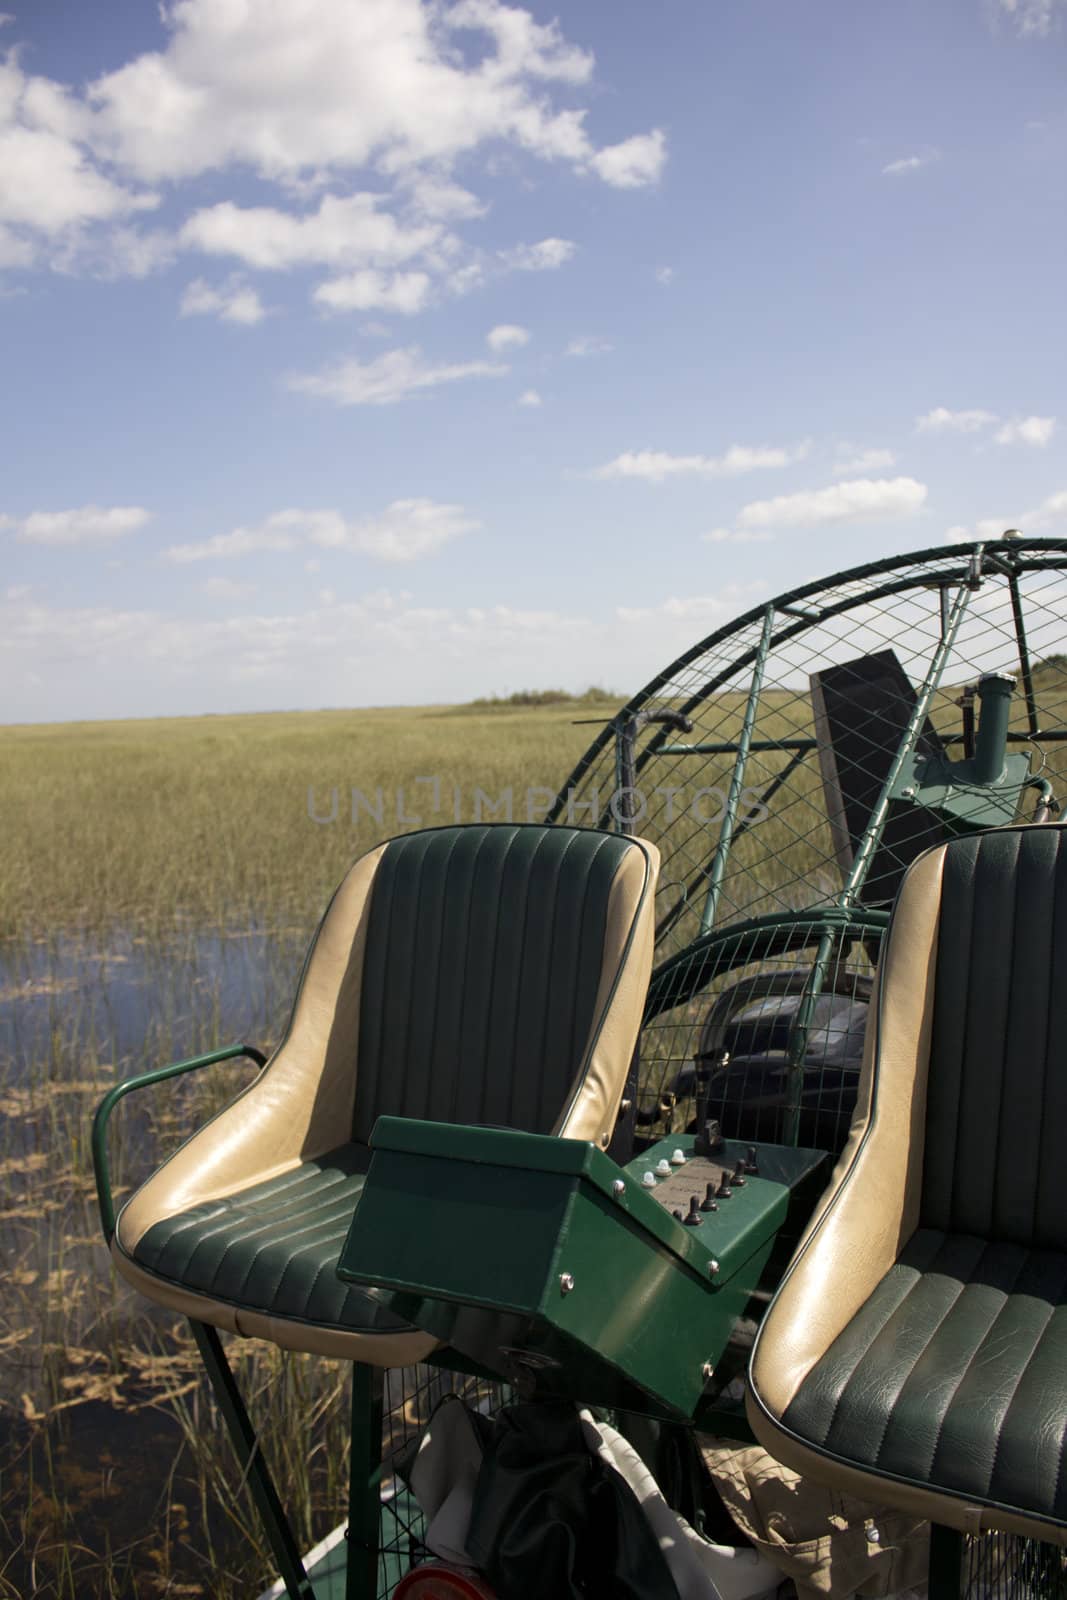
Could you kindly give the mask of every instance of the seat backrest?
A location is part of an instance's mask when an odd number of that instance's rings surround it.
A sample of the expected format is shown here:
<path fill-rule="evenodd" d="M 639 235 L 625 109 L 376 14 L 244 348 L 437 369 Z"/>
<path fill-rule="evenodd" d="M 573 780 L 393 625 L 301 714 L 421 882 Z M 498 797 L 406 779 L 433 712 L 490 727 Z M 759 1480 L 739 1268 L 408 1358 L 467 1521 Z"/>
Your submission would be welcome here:
<path fill-rule="evenodd" d="M 493 824 L 429 829 L 395 839 L 384 848 L 371 888 L 362 976 L 353 1135 L 365 1143 L 379 1114 L 514 1127 L 545 1133 L 558 1130 L 594 1048 L 597 1028 L 630 944 L 642 900 L 648 910 L 654 875 L 647 846 L 628 837 L 574 828 Z"/>
<path fill-rule="evenodd" d="M 920 1213 L 922 1226 L 1055 1250 L 1067 1250 L 1067 1205 L 1064 1200 L 1067 1159 L 1067 830 L 1060 824 L 1000 829 L 950 842 L 944 849 L 936 959 Z"/>

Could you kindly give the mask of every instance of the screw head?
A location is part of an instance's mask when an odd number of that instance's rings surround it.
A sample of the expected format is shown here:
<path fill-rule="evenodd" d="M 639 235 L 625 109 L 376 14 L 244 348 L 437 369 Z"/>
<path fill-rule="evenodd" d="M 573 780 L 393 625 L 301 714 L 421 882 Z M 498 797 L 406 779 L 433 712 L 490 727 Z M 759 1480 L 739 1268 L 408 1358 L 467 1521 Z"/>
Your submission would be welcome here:
<path fill-rule="evenodd" d="M 625 1192 L 626 1185 L 622 1179 L 615 1179 L 612 1184 L 612 1193 L 617 1197 L 621 1197 Z"/>
<path fill-rule="evenodd" d="M 575 1280 L 571 1273 L 567 1272 L 562 1272 L 559 1277 L 559 1281 L 560 1291 L 563 1296 L 569 1293 L 575 1288 Z"/>
<path fill-rule="evenodd" d="M 706 1361 L 702 1367 L 702 1376 L 705 1382 L 709 1381 L 712 1377 L 714 1373 L 714 1366 L 710 1361 Z"/>
<path fill-rule="evenodd" d="M 713 1278 L 717 1276 L 720 1270 L 720 1263 L 717 1258 L 711 1257 L 708 1262 L 708 1276 Z"/>
<path fill-rule="evenodd" d="M 915 787 L 908 785 L 901 792 L 904 799 L 911 799 L 915 797 L 916 793 Z"/>

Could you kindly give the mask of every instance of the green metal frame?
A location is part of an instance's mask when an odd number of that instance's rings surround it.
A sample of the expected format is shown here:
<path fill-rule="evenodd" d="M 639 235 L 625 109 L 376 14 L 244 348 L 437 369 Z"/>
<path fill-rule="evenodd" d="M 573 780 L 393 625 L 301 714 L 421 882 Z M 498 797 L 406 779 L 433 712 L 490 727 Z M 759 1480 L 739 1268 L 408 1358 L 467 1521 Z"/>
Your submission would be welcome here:
<path fill-rule="evenodd" d="M 258 1438 L 216 1328 L 191 1318 L 190 1326 L 221 1415 L 289 1600 L 316 1600 L 294 1533 L 261 1450 Z M 383 1394 L 382 1371 L 353 1362 L 348 1542 L 346 1556 L 346 1600 L 375 1600 L 378 1581 Z M 119 1102 L 131 1093 L 220 1062 L 245 1058 L 264 1068 L 267 1056 L 255 1046 L 238 1043 L 132 1077 L 114 1086 L 102 1099 L 93 1119 L 91 1147 L 97 1196 L 105 1242 L 110 1246 L 115 1233 L 116 1217 L 107 1144 L 111 1116 Z"/>
<path fill-rule="evenodd" d="M 108 1129 L 112 1113 L 117 1104 L 129 1094 L 163 1081 L 231 1059 L 244 1058 L 252 1060 L 262 1069 L 268 1059 L 259 1049 L 244 1043 L 238 1043 L 135 1076 L 116 1085 L 105 1095 L 95 1114 L 92 1128 L 91 1147 L 97 1197 L 105 1240 L 109 1246 L 114 1235 L 116 1216 L 111 1186 L 107 1142 Z"/>

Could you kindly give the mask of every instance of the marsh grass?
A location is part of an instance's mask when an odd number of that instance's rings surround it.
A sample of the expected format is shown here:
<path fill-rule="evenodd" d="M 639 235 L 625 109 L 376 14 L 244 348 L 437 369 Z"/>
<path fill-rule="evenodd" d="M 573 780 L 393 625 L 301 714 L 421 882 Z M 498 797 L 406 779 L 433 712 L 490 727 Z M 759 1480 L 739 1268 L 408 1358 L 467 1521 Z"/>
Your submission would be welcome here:
<path fill-rule="evenodd" d="M 540 791 L 539 815 L 597 731 L 576 718 L 611 717 L 618 705 L 566 703 L 191 719 L 0 729 L 0 1244 L 6 1266 L 0 1298 L 0 1596 L 53 1600 L 207 1595 L 232 1600 L 263 1588 L 271 1567 L 184 1328 L 116 1283 L 100 1234 L 90 1167 L 90 1119 L 103 1091 L 118 1078 L 240 1038 L 269 1047 L 281 1034 L 306 942 L 326 900 L 352 859 L 382 838 L 423 821 L 473 820 L 477 789 L 494 799 L 512 789 L 515 820 L 523 820 L 526 790 Z M 343 1516 L 347 1420 L 344 1369 L 246 1340 L 230 1346 L 303 1544 L 313 1544 Z M 766 819 L 739 841 L 722 885 L 729 918 L 828 899 L 836 889 L 818 767 L 811 760 L 795 772 Z M 121 1196 L 247 1080 L 249 1068 L 230 1062 L 128 1099 L 114 1122 L 111 1174 Z M 760 738 L 809 730 L 807 697 L 772 690 L 760 709 Z M 729 782 L 730 757 L 708 757 L 685 768 L 707 787 Z M 707 825 L 682 820 L 671 836 L 707 861 Z M 720 696 L 722 737 L 741 725 L 743 695 Z M 1067 712 L 1066 681 L 1058 668 L 1046 685 L 1061 726 Z M 945 690 L 933 712 L 938 726 L 958 725 L 955 691 Z M 380 819 L 350 798 L 382 796 Z M 429 778 L 440 780 L 440 810 L 429 807 Z M 1055 748 L 1049 766 L 1067 772 L 1067 751 Z M 700 1007 L 687 1014 L 684 1056 Z M 763 779 L 754 757 L 750 783 Z"/>
<path fill-rule="evenodd" d="M 91 1117 L 106 1087 L 140 1070 L 242 1038 L 269 1047 L 281 1034 L 308 938 L 332 889 L 354 857 L 422 812 L 427 823 L 472 818 L 477 788 L 494 800 L 510 786 L 519 820 L 528 790 L 555 786 L 595 732 L 573 718 L 614 714 L 616 703 L 434 708 L 0 729 L 0 1243 L 6 1268 L 0 1298 L 0 1597 L 85 1600 L 98 1596 L 248 1596 L 266 1585 L 271 1565 L 184 1326 L 133 1296 L 114 1277 L 100 1233 L 90 1162 Z M 347 1373 L 343 1365 L 289 1355 L 259 1342 L 234 1340 L 229 1347 L 300 1539 L 308 1548 L 343 1516 L 347 1475 Z M 230 1062 L 127 1099 L 113 1121 L 111 1172 L 120 1198 L 249 1079 L 248 1066 Z M 351 790 L 382 796 L 381 822 L 362 804 L 352 818 Z M 309 788 L 320 815 L 338 790 L 337 820 L 324 825 L 309 818 Z M 440 811 L 432 814 L 433 789 L 419 777 L 439 779 Z"/>

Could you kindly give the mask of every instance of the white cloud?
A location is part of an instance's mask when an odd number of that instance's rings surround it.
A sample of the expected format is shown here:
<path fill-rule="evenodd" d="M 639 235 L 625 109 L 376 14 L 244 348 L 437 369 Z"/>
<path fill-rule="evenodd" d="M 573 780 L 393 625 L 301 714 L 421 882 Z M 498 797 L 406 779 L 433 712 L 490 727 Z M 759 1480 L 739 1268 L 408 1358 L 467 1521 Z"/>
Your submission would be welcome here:
<path fill-rule="evenodd" d="M 46 78 L 26 75 L 19 66 L 17 53 L 11 50 L 0 62 L 0 222 L 42 236 L 51 242 L 87 224 L 105 222 L 158 205 L 158 196 L 146 191 L 135 192 L 112 180 L 97 168 L 86 145 L 93 128 L 85 106 L 58 84 Z"/>
<path fill-rule="evenodd" d="M 1020 525 L 1028 531 L 1043 529 L 1050 526 L 1067 523 L 1067 489 L 1056 492 L 1048 497 L 1032 512 L 1020 519 Z"/>
<path fill-rule="evenodd" d="M 550 237 L 533 244 L 522 244 L 497 253 L 505 265 L 513 269 L 526 271 L 555 270 L 567 263 L 575 254 L 577 247 L 575 242 L 554 237 Z"/>
<path fill-rule="evenodd" d="M 660 266 L 655 271 L 655 277 L 657 282 L 662 286 L 666 287 L 672 282 L 675 276 L 675 269 L 670 266 Z"/>
<path fill-rule="evenodd" d="M 477 528 L 480 524 L 468 515 L 461 505 L 439 503 L 423 497 L 394 501 L 378 516 L 348 522 L 336 512 L 282 512 L 271 522 L 284 518 L 293 529 L 305 527 L 307 539 L 323 547 L 359 552 L 389 563 L 407 563 L 428 554 L 460 536 Z"/>
<path fill-rule="evenodd" d="M 542 404 L 542 398 L 539 392 L 535 389 L 530 388 L 522 392 L 518 399 L 517 404 L 522 407 L 533 408 L 539 408 Z"/>
<path fill-rule="evenodd" d="M 218 289 L 214 288 L 203 279 L 196 279 L 186 287 L 180 303 L 180 313 L 183 317 L 197 315 L 216 315 L 222 320 L 247 326 L 260 322 L 267 314 L 256 290 L 245 284 L 231 282 Z"/>
<path fill-rule="evenodd" d="M 672 596 L 655 606 L 637 607 L 616 607 L 616 616 L 624 623 L 645 623 L 665 620 L 682 622 L 688 625 L 713 622 L 736 614 L 755 601 L 766 589 L 766 583 L 760 578 L 749 583 L 728 585 L 719 594 L 711 596 L 688 595 L 683 597 Z"/>
<path fill-rule="evenodd" d="M 1007 445 L 1021 443 L 1036 447 L 1043 448 L 1049 443 L 1056 426 L 1056 419 L 1052 417 L 1031 416 L 1008 421 L 999 430 L 995 436 L 996 443 Z"/>
<path fill-rule="evenodd" d="M 290 389 L 328 399 L 341 406 L 368 404 L 379 405 L 391 404 L 416 391 L 470 378 L 502 376 L 510 370 L 506 365 L 477 361 L 454 364 L 432 365 L 425 362 L 418 346 L 392 350 L 367 363 L 352 358 L 313 374 L 295 375 L 288 380 Z"/>
<path fill-rule="evenodd" d="M 545 87 L 556 82 L 574 89 L 590 82 L 594 65 L 591 53 L 567 41 L 556 22 L 538 23 L 528 11 L 493 0 L 462 0 L 446 8 L 413 0 L 338 6 L 335 0 L 303 0 L 299 6 L 220 5 L 217 0 L 183 0 L 163 14 L 170 36 L 164 49 L 144 54 L 91 86 L 100 139 L 113 158 L 150 181 L 188 177 L 233 165 L 247 166 L 264 178 L 294 180 L 374 165 L 384 172 L 406 175 L 421 168 L 439 173 L 462 155 L 492 141 L 506 141 L 546 160 L 562 159 L 618 185 L 652 181 L 662 162 L 662 136 L 653 132 L 598 151 L 585 128 L 585 110 L 553 108 Z"/>
<path fill-rule="evenodd" d="M 337 311 L 360 310 L 382 310 L 404 315 L 413 315 L 424 309 L 430 298 L 431 280 L 428 274 L 422 271 L 387 273 L 374 268 L 363 268 L 351 274 L 326 281 L 317 287 L 313 295 L 314 302 Z"/>
<path fill-rule="evenodd" d="M 892 176 L 902 176 L 922 169 L 934 163 L 938 158 L 938 153 L 934 151 L 929 151 L 922 154 L 915 154 L 893 161 L 882 167 L 882 174 Z"/>
<path fill-rule="evenodd" d="M 717 527 L 703 533 L 700 537 L 703 542 L 715 543 L 734 542 L 740 543 L 757 542 L 765 542 L 773 536 L 769 533 L 752 530 L 734 530 L 722 527 Z"/>
<path fill-rule="evenodd" d="M 892 467 L 896 461 L 895 453 L 889 449 L 871 448 L 856 452 L 835 463 L 832 471 L 838 476 L 860 474 Z"/>
<path fill-rule="evenodd" d="M 1018 30 L 1023 36 L 1048 37 L 1064 7 L 1064 0 L 997 0 L 1000 12 L 1014 22 Z"/>
<path fill-rule="evenodd" d="M 604 148 L 590 157 L 588 164 L 595 173 L 611 186 L 622 188 L 642 187 L 659 181 L 666 158 L 666 139 L 662 130 L 657 129 L 648 134 L 634 136 L 615 145 Z"/>
<path fill-rule="evenodd" d="M 4 519 L 8 525 L 16 527 L 16 537 L 22 541 L 50 545 L 72 545 L 110 541 L 136 532 L 150 520 L 151 514 L 147 509 L 137 506 L 99 507 L 94 504 L 56 512 L 34 511 L 24 519 Z"/>
<path fill-rule="evenodd" d="M 520 325 L 510 324 L 501 324 L 492 328 L 486 337 L 486 343 L 494 352 L 525 346 L 529 341 L 531 336 L 528 330 Z"/>
<path fill-rule="evenodd" d="M 207 598 L 224 602 L 248 598 L 256 591 L 256 585 L 251 583 L 243 583 L 224 576 L 216 575 L 205 580 L 201 585 L 201 591 Z"/>
<path fill-rule="evenodd" d="M 756 447 L 733 445 L 720 457 L 699 455 L 679 456 L 660 451 L 625 452 L 592 472 L 592 476 L 599 479 L 626 478 L 658 483 L 670 477 L 697 476 L 712 478 L 727 478 L 758 470 L 783 468 L 807 456 L 809 445 L 805 442 L 792 448 Z"/>
<path fill-rule="evenodd" d="M 336 510 L 287 508 L 273 514 L 255 527 L 242 527 L 200 542 L 173 547 L 165 552 L 165 559 L 178 564 L 251 555 L 264 551 L 288 551 L 307 544 L 326 549 L 359 552 L 389 563 L 407 563 L 480 526 L 460 505 L 441 503 L 422 497 L 394 501 L 377 516 L 349 520 Z M 320 563 L 315 559 L 305 562 L 305 570 L 317 573 Z M 219 594 L 232 592 L 220 587 Z"/>
<path fill-rule="evenodd" d="M 472 220 L 485 215 L 488 208 L 474 194 L 457 184 L 431 175 L 418 177 L 409 185 L 408 196 L 412 211 L 418 216 L 437 221 L 453 221 Z"/>
<path fill-rule="evenodd" d="M 927 486 L 911 478 L 901 477 L 890 480 L 857 479 L 840 482 L 822 489 L 806 491 L 750 503 L 743 507 L 736 520 L 739 527 L 745 530 L 811 527 L 911 516 L 921 510 L 927 495 Z"/>
<path fill-rule="evenodd" d="M 976 432 L 995 423 L 998 419 L 994 413 L 980 409 L 953 411 L 944 407 L 937 407 L 916 419 L 916 426 L 919 432 L 947 432 L 970 433 Z"/>
<path fill-rule="evenodd" d="M 227 559 L 267 551 L 286 551 L 294 548 L 296 542 L 291 532 L 284 527 L 272 527 L 273 519 L 257 528 L 238 527 L 230 533 L 216 535 L 206 540 L 169 547 L 164 553 L 164 559 L 177 564 L 185 564 L 212 559 Z"/>
<path fill-rule="evenodd" d="M 384 266 L 408 261 L 439 241 L 443 233 L 439 223 L 404 224 L 383 207 L 382 195 L 361 192 L 345 197 L 323 195 L 316 210 L 300 214 L 266 206 L 242 207 L 227 200 L 195 212 L 183 226 L 180 236 L 183 245 L 210 254 L 238 257 L 247 266 L 261 270 L 283 270 L 306 265 L 353 267 L 362 264 Z"/>
<path fill-rule="evenodd" d="M 610 340 L 596 335 L 582 335 L 571 340 L 566 347 L 564 353 L 568 357 L 584 358 L 588 356 L 609 353 L 615 348 Z"/>

